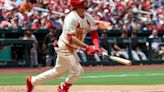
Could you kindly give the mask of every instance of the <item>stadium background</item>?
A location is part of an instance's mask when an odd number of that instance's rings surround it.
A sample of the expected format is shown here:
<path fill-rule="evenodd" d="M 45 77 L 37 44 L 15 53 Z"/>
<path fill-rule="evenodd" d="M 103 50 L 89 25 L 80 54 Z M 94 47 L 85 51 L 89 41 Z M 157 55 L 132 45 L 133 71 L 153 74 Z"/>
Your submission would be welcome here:
<path fill-rule="evenodd" d="M 93 89 L 96 87 L 99 88 L 99 92 L 144 92 L 155 91 L 164 92 L 163 84 L 164 82 L 162 78 L 164 77 L 163 66 L 164 58 L 163 54 L 164 50 L 163 48 L 164 40 L 164 2 L 161 0 L 92 0 L 88 12 L 93 15 L 96 20 L 96 25 L 98 26 L 98 30 L 100 37 L 101 45 L 108 50 L 109 54 L 112 54 L 111 44 L 116 43 L 120 43 L 127 44 L 128 49 L 130 58 L 133 62 L 133 66 L 125 66 L 110 60 L 111 59 L 100 57 L 102 60 L 97 62 L 93 56 L 87 56 L 87 62 L 79 62 L 86 68 L 86 75 L 76 84 L 79 85 L 84 85 L 80 87 L 77 86 L 72 89 L 72 92 L 81 92 L 81 91 L 77 89 L 83 88 L 82 92 L 89 91 L 93 92 L 98 90 Z M 26 88 L 23 86 L 12 86 L 15 85 L 24 85 L 24 77 L 30 74 L 33 75 L 38 74 L 52 67 L 45 67 L 46 51 L 43 47 L 43 41 L 46 34 L 49 33 L 49 30 L 55 30 L 55 34 L 56 40 L 60 34 L 62 30 L 63 20 L 64 16 L 60 14 L 54 14 L 46 12 L 34 10 L 29 12 L 29 16 L 25 16 L 22 18 L 21 14 L 24 14 L 24 10 L 23 12 L 18 9 L 22 2 L 25 2 L 22 0 L 1 0 L 0 3 L 0 66 L 1 68 L 0 79 L 4 81 L 0 81 L 0 88 L 5 89 L 1 92 L 23 92 Z M 51 10 L 62 13 L 65 15 L 69 13 L 71 9 L 71 7 L 68 0 L 39 0 L 37 4 L 34 0 L 29 0 L 33 2 L 33 6 Z M 29 40 L 22 40 L 23 36 L 30 31 L 35 35 L 38 41 L 37 53 L 38 55 L 38 65 L 34 66 L 30 66 L 30 53 L 31 45 L 33 41 Z M 131 44 L 136 41 L 143 45 L 138 45 L 140 48 L 146 55 L 148 59 L 146 60 L 134 60 L 131 53 L 133 45 Z M 153 57 L 154 53 L 151 45 L 154 41 L 160 43 L 158 53 L 160 57 L 156 58 Z M 149 38 L 150 34 L 151 36 L 154 30 L 158 32 L 158 36 L 154 38 Z M 58 84 L 62 79 L 62 78 L 57 81 L 53 81 L 46 83 L 50 85 L 54 84 Z M 89 44 L 90 40 L 90 36 L 88 35 L 85 41 Z M 131 38 L 132 33 L 137 34 L 137 38 Z M 121 37 L 122 33 L 126 33 L 127 37 L 123 38 Z M 38 87 L 37 91 L 41 92 L 42 87 Z M 50 86 L 51 90 L 47 92 L 51 92 L 55 87 Z M 129 85 L 142 85 L 135 87 Z M 91 87 L 87 85 L 98 85 Z M 88 76 L 94 79 L 87 79 Z M 106 85 L 105 88 L 99 85 Z M 124 76 L 123 78 L 117 76 Z M 54 62 L 50 65 L 53 66 Z M 113 85 L 119 85 L 117 86 L 111 86 Z M 143 85 L 149 85 L 144 87 Z M 43 88 L 43 92 L 46 90 Z M 148 41 L 149 45 L 146 44 Z M 123 88 L 120 87 L 121 84 Z M 127 85 L 126 87 L 122 85 Z M 9 85 L 5 86 L 2 85 Z M 131 87 L 132 89 L 128 88 Z"/>

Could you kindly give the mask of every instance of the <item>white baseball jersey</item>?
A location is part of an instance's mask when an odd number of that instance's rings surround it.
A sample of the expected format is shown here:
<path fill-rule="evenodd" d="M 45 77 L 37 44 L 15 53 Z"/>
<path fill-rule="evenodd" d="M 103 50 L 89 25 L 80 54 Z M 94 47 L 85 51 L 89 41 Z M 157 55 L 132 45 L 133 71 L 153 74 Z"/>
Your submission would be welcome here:
<path fill-rule="evenodd" d="M 81 41 L 83 41 L 87 33 L 89 32 L 97 29 L 96 25 L 95 27 L 94 19 L 90 14 L 86 13 L 84 14 L 84 18 L 82 18 L 78 15 L 76 11 L 73 11 L 69 13 L 66 17 L 64 21 L 64 25 L 63 30 L 58 42 L 58 46 L 61 47 L 66 47 L 68 49 L 72 51 L 75 51 L 78 47 L 79 49 L 79 47 L 72 43 L 70 43 L 67 37 L 67 34 L 73 34 Z"/>

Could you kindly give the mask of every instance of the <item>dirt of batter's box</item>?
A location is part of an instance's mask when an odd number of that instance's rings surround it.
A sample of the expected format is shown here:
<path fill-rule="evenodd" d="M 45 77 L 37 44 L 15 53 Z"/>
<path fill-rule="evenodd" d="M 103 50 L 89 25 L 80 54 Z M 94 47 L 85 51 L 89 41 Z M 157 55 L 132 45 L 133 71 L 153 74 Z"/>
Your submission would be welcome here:
<path fill-rule="evenodd" d="M 74 85 L 70 88 L 69 92 L 164 92 L 164 85 Z M 1 88 L 0 92 L 26 92 L 26 87 L 24 86 L 0 86 L 0 90 Z M 46 86 L 40 85 L 42 86 L 36 86 L 34 90 L 32 91 L 35 92 L 57 92 L 57 86 Z"/>

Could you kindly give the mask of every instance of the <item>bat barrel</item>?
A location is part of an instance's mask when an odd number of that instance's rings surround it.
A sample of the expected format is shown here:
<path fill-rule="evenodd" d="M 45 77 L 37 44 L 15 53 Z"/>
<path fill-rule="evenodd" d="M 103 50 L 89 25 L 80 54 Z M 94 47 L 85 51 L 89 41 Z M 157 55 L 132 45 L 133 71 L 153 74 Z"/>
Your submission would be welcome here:
<path fill-rule="evenodd" d="M 133 63 L 129 60 L 118 57 L 114 56 L 110 56 L 110 59 L 117 62 L 127 65 L 131 65 Z"/>

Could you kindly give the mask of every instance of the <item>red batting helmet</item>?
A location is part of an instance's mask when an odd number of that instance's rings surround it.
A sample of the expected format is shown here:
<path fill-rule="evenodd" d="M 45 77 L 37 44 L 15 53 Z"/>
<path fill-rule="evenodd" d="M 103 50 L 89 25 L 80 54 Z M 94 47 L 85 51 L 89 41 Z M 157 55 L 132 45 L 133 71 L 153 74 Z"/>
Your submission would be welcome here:
<path fill-rule="evenodd" d="M 85 0 L 71 0 L 71 4 L 74 9 L 79 8 L 85 8 L 84 3 Z"/>

